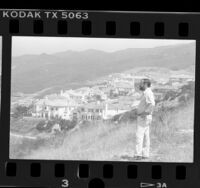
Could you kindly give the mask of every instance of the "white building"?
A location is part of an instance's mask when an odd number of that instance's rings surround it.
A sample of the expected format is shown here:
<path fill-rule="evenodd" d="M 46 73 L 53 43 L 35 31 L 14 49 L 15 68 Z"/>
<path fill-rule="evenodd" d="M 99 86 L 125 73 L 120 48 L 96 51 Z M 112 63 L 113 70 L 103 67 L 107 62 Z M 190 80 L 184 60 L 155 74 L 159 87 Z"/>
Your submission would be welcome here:
<path fill-rule="evenodd" d="M 69 99 L 71 99 L 77 101 L 79 103 L 83 103 L 87 102 L 88 95 L 89 97 L 91 94 L 91 89 L 87 87 L 83 87 L 85 88 L 82 88 L 74 90 L 70 89 L 71 90 L 62 91 L 61 89 L 60 95 Z"/>
<path fill-rule="evenodd" d="M 100 120 L 105 120 L 110 119 L 114 116 L 118 114 L 120 114 L 129 111 L 133 108 L 138 105 L 138 101 L 134 101 L 134 102 L 126 100 L 120 100 L 122 101 L 114 100 L 116 101 L 112 101 L 98 102 L 94 102 L 82 105 L 78 109 L 77 115 L 79 120 L 85 120 L 89 121 Z"/>
<path fill-rule="evenodd" d="M 173 82 L 185 82 L 194 81 L 195 79 L 193 75 L 181 74 L 175 74 L 177 75 L 172 75 L 170 76 L 170 80 L 168 81 Z"/>
<path fill-rule="evenodd" d="M 47 119 L 58 118 L 70 120 L 73 118 L 73 113 L 76 108 L 77 110 L 78 105 L 74 100 L 61 96 L 50 96 L 43 99 L 37 100 L 34 105 L 34 109 L 32 113 L 33 116 L 36 117 L 42 117 Z"/>
<path fill-rule="evenodd" d="M 93 103 L 88 103 L 79 107 L 77 114 L 79 120 L 84 120 L 88 121 L 101 120 L 103 115 L 103 111 L 105 110 L 104 104 L 96 102 L 91 102 Z"/>
<path fill-rule="evenodd" d="M 126 112 L 130 110 L 130 107 L 125 105 L 115 104 L 106 104 L 105 106 L 105 110 L 103 114 L 103 119 L 110 119 L 116 115 L 119 114 Z"/>

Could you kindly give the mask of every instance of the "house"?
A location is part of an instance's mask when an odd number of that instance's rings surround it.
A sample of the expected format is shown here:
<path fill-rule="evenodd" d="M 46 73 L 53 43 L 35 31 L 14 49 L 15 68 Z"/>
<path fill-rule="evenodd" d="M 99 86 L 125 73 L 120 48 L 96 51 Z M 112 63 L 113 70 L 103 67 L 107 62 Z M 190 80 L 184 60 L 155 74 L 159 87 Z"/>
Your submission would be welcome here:
<path fill-rule="evenodd" d="M 177 91 L 175 92 L 179 91 L 179 88 L 175 87 L 176 86 L 166 85 L 162 85 L 158 86 L 155 88 L 153 90 L 154 93 L 166 93 L 172 91 Z"/>
<path fill-rule="evenodd" d="M 70 120 L 73 118 L 73 112 L 78 106 L 78 104 L 73 100 L 66 97 L 60 96 L 56 96 L 52 95 L 54 96 L 48 96 L 43 99 L 37 100 L 34 104 L 33 113 L 32 111 L 32 116 L 37 117 L 42 117 L 48 119 L 59 118 L 63 119 Z"/>
<path fill-rule="evenodd" d="M 135 83 L 121 82 L 117 82 L 119 83 L 115 83 L 114 88 L 115 93 L 119 94 L 120 95 L 125 95 L 129 93 L 133 93 L 135 89 L 134 84 Z"/>
<path fill-rule="evenodd" d="M 161 92 L 155 92 L 154 94 L 156 102 L 157 101 L 162 101 L 164 98 L 165 94 Z"/>
<path fill-rule="evenodd" d="M 137 108 L 137 107 L 139 103 L 138 96 L 134 95 L 135 96 L 123 96 L 116 98 L 118 99 L 107 101 L 105 104 L 105 111 L 103 111 L 103 119 L 110 119 L 114 116 L 120 114 L 130 111 L 133 109 Z"/>
<path fill-rule="evenodd" d="M 88 103 L 83 105 L 78 108 L 77 113 L 77 118 L 80 120 L 84 121 L 84 120 L 88 121 L 101 120 L 103 117 L 103 112 L 105 109 L 105 107 L 103 103 L 97 102 L 90 102 L 92 103 Z"/>
<path fill-rule="evenodd" d="M 135 91 L 135 87 L 134 80 L 133 76 L 132 76 L 128 74 L 116 74 L 114 78 L 113 76 L 113 79 L 109 82 L 111 90 L 113 94 L 122 95 L 127 95 L 129 93 L 133 93 Z"/>
<path fill-rule="evenodd" d="M 133 108 L 133 105 L 137 106 L 138 105 L 138 101 L 134 101 L 134 102 L 127 100 L 106 100 L 108 101 L 100 102 L 94 102 L 86 104 L 83 105 L 78 108 L 77 113 L 77 117 L 78 119 L 83 121 L 84 120 L 88 121 L 103 120 L 111 119 L 113 116 L 129 111 Z"/>
<path fill-rule="evenodd" d="M 111 104 L 106 104 L 105 106 L 105 110 L 103 112 L 103 119 L 110 119 L 116 115 L 126 112 L 131 110 L 131 106 L 129 105 L 127 105 L 119 103 L 109 103 Z"/>
<path fill-rule="evenodd" d="M 106 100 L 108 98 L 108 94 L 107 96 L 106 92 L 104 92 L 105 88 L 101 89 L 101 88 L 98 87 L 100 86 L 95 86 L 91 88 L 90 98 L 91 97 L 92 98 L 93 97 L 97 97 L 97 95 L 100 99 L 101 100 Z"/>
<path fill-rule="evenodd" d="M 87 97 L 89 94 L 89 90 L 86 94 L 86 92 L 82 92 L 77 90 L 75 90 L 69 89 L 71 90 L 66 90 L 64 93 L 61 89 L 60 96 L 66 97 L 66 98 L 74 100 L 80 103 L 82 102 L 86 102 Z"/>
<path fill-rule="evenodd" d="M 175 75 L 171 75 L 169 81 L 170 83 L 181 82 L 185 82 L 194 81 L 194 76 L 185 74 L 177 74 Z"/>

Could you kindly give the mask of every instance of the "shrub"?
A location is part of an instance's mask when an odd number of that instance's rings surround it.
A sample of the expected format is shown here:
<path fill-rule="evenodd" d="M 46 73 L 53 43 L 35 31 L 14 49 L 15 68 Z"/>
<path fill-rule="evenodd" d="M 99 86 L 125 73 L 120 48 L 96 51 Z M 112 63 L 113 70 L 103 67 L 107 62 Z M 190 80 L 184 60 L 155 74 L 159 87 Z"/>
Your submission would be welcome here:
<path fill-rule="evenodd" d="M 77 123 L 77 121 L 75 120 L 69 121 L 71 120 L 62 120 L 64 119 L 61 120 L 58 122 L 61 127 L 61 130 L 69 130 L 75 127 Z"/>
<path fill-rule="evenodd" d="M 194 97 L 195 85 L 196 84 L 192 81 L 191 81 L 189 82 L 188 83 L 188 84 L 181 87 L 181 92 L 182 94 L 186 94 L 187 93 L 190 97 Z"/>
<path fill-rule="evenodd" d="M 55 118 L 57 119 L 47 120 L 43 120 L 39 122 L 36 126 L 36 129 L 40 131 L 50 131 L 55 124 L 59 124 L 61 128 L 61 130 L 69 130 L 73 128 L 77 125 L 77 121 L 75 120 L 71 120 L 73 121 L 63 119 Z"/>
<path fill-rule="evenodd" d="M 168 91 L 165 95 L 163 100 L 172 100 L 177 96 L 177 92 L 173 91 Z"/>
<path fill-rule="evenodd" d="M 13 115 L 14 118 L 18 118 L 24 116 L 24 115 L 28 115 L 30 110 L 31 106 L 27 107 L 28 106 L 17 105 L 19 106 L 16 106 L 14 110 Z"/>
<path fill-rule="evenodd" d="M 36 125 L 36 129 L 40 131 L 42 131 L 46 130 L 45 124 L 46 126 L 46 122 L 47 121 L 43 120 L 41 121 Z"/>

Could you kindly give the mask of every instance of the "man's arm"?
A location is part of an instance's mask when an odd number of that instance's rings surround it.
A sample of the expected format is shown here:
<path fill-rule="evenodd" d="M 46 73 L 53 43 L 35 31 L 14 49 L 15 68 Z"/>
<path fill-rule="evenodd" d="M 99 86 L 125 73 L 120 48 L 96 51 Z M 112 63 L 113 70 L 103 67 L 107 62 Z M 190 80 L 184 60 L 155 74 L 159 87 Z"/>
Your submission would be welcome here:
<path fill-rule="evenodd" d="M 155 102 L 154 97 L 152 93 L 147 93 L 143 96 L 145 96 L 146 103 L 146 107 L 144 112 L 138 114 L 138 115 L 143 116 L 144 115 L 148 115 L 152 114 L 155 106 Z"/>
<path fill-rule="evenodd" d="M 149 115 L 153 113 L 154 105 L 153 106 L 150 102 L 149 104 L 146 105 L 148 105 L 145 111 L 140 113 L 137 113 L 137 115 L 144 116 L 145 115 Z"/>
<path fill-rule="evenodd" d="M 152 114 L 154 109 L 154 105 L 151 103 L 147 103 L 147 107 L 144 113 L 147 115 Z"/>

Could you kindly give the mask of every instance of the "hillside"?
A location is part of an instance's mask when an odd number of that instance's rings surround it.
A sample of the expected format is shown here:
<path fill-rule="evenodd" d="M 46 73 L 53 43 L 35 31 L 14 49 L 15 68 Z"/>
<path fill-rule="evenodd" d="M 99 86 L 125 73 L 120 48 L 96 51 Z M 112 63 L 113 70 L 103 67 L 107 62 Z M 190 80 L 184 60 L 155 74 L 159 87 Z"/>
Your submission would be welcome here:
<path fill-rule="evenodd" d="M 54 140 L 45 141 L 40 139 L 38 140 L 32 140 L 25 138 L 20 142 L 18 138 L 11 137 L 10 157 L 13 159 L 29 159 L 62 160 L 86 160 L 121 161 L 134 161 L 133 157 L 134 155 L 136 122 L 122 122 L 119 124 L 110 123 L 103 123 L 96 124 L 84 125 L 72 132 L 66 134 L 62 142 L 56 140 L 61 138 L 59 137 Z M 160 120 L 155 117 L 151 127 L 151 158 L 147 161 L 158 162 L 193 162 L 193 156 L 193 101 L 186 106 L 173 111 L 163 112 Z M 59 144 L 55 145 L 56 142 L 60 142 Z M 54 147 L 51 143 L 54 143 Z"/>
<path fill-rule="evenodd" d="M 135 146 L 136 114 L 133 110 L 114 116 L 113 118 L 106 121 L 88 121 L 82 122 L 70 128 L 66 126 L 69 129 L 64 129 L 60 134 L 52 134 L 50 129 L 38 129 L 38 124 L 42 119 L 36 119 L 33 117 L 26 117 L 15 119 L 11 119 L 10 134 L 10 157 L 14 159 L 47 159 L 70 160 L 122 160 L 133 161 L 134 150 Z M 164 100 L 157 100 L 153 115 L 153 121 L 151 127 L 151 157 L 148 161 L 161 162 L 192 162 L 193 158 L 193 143 L 194 109 L 194 82 L 190 82 L 190 84 L 184 86 L 175 93 L 170 91 L 166 93 Z"/>
<path fill-rule="evenodd" d="M 132 49 L 132 48 L 111 53 L 95 50 L 88 50 L 80 52 L 72 51 L 67 51 L 54 54 L 28 55 L 17 57 L 13 57 L 12 62 L 12 82 L 13 86 L 12 88 L 13 92 L 17 92 L 32 93 L 50 87 L 67 88 L 75 85 L 82 84 L 88 80 L 93 80 L 111 73 L 120 72 L 143 66 L 152 66 L 169 68 L 174 70 L 185 69 L 192 65 L 195 65 L 195 46 L 193 42 L 189 44 L 168 46 L 164 47 Z"/>

